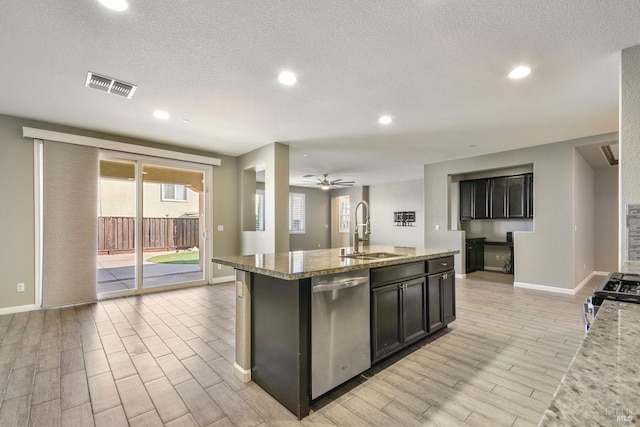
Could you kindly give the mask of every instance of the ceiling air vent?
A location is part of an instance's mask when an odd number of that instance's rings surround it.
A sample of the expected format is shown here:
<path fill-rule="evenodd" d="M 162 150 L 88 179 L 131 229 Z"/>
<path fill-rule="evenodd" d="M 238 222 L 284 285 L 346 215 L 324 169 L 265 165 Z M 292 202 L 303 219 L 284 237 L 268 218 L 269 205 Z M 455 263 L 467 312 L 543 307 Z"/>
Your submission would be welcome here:
<path fill-rule="evenodd" d="M 90 72 L 87 73 L 86 86 L 92 88 L 130 99 L 137 88 L 135 85 L 118 81 L 112 78 L 103 76 Z"/>
<path fill-rule="evenodd" d="M 618 165 L 619 161 L 619 147 L 618 142 L 614 144 L 606 145 L 600 147 L 602 152 L 608 163 L 612 166 Z"/>

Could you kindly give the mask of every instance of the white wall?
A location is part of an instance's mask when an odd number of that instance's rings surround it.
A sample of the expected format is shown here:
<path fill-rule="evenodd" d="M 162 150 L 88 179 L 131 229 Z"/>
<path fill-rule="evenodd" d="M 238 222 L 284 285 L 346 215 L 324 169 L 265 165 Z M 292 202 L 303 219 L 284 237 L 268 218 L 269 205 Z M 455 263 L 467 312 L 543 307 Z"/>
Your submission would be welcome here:
<path fill-rule="evenodd" d="M 620 111 L 620 129 L 619 133 L 620 157 L 619 170 L 620 174 L 619 229 L 619 261 L 620 267 L 628 258 L 626 247 L 627 243 L 626 234 L 626 208 L 628 204 L 640 204 L 640 73 L 640 45 L 621 50 L 621 88 Z"/>
<path fill-rule="evenodd" d="M 417 247 L 424 247 L 424 227 L 423 180 L 414 180 L 403 182 L 370 186 L 369 191 L 369 202 L 371 210 L 371 231 L 370 240 L 371 244 Z M 416 222 L 411 226 L 396 226 L 394 222 L 394 211 L 416 211 Z"/>
<path fill-rule="evenodd" d="M 535 227 L 534 232 L 514 232 L 515 282 L 519 283 L 573 289 L 573 222 L 572 201 L 573 179 L 573 156 L 574 146 L 609 141 L 616 137 L 615 133 L 486 155 L 433 164 L 425 165 L 424 187 L 425 219 L 425 246 L 464 250 L 463 231 L 447 231 L 451 204 L 449 192 L 451 175 L 466 174 L 476 171 L 505 168 L 526 164 L 534 164 L 534 209 Z M 459 275 L 464 273 L 460 255 L 456 255 L 456 271 Z"/>
<path fill-rule="evenodd" d="M 595 235 L 595 211 L 594 198 L 595 192 L 594 171 L 582 156 L 574 149 L 573 164 L 574 170 L 573 185 L 573 214 L 574 218 L 573 257 L 574 287 L 578 285 L 594 271 L 595 259 L 594 237 Z"/>
<path fill-rule="evenodd" d="M 289 251 L 288 212 L 289 176 L 289 146 L 277 143 L 272 143 L 239 157 L 237 179 L 241 184 L 241 208 L 238 214 L 239 218 L 255 216 L 253 201 L 256 187 L 255 180 L 255 174 L 251 174 L 253 182 L 247 182 L 247 177 L 244 171 L 258 167 L 264 167 L 265 180 L 264 184 L 265 194 L 265 231 L 248 231 L 243 227 L 241 234 L 241 254 L 285 252 Z M 250 215 L 246 216 L 247 211 Z"/>
<path fill-rule="evenodd" d="M 618 204 L 618 166 L 599 169 L 595 169 L 595 256 L 595 270 L 602 272 L 612 272 L 618 270 Z"/>

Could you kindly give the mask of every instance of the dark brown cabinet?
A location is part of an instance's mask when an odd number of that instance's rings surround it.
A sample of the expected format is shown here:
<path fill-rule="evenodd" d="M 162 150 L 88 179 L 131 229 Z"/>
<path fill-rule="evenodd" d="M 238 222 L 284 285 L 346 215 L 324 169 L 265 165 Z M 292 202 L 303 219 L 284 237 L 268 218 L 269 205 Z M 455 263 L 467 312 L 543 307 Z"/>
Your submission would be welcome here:
<path fill-rule="evenodd" d="M 484 270 L 484 238 L 480 238 L 476 239 L 466 239 L 466 257 L 465 272 L 469 273 L 480 270 Z"/>
<path fill-rule="evenodd" d="M 525 218 L 527 215 L 527 205 L 526 180 L 526 175 L 521 175 L 507 178 L 507 198 L 506 202 L 507 208 L 507 214 L 508 218 Z"/>
<path fill-rule="evenodd" d="M 428 261 L 427 272 L 428 272 L 427 283 L 428 300 L 427 305 L 428 330 L 429 334 L 445 327 L 451 322 L 455 320 L 455 272 L 453 269 L 453 262 L 452 258 L 443 258 L 438 260 Z"/>
<path fill-rule="evenodd" d="M 499 178 L 491 178 L 490 205 L 491 218 L 496 219 L 501 219 L 508 218 L 507 207 L 507 201 L 508 177 L 503 177 Z"/>
<path fill-rule="evenodd" d="M 373 349 L 372 356 L 374 362 L 394 352 L 404 346 L 422 337 L 427 334 L 426 309 L 425 305 L 426 297 L 426 290 L 425 279 L 423 277 L 400 283 L 396 283 L 372 289 L 372 345 Z"/>
<path fill-rule="evenodd" d="M 484 219 L 489 218 L 489 207 L 488 203 L 489 197 L 489 179 L 480 179 L 478 180 L 460 181 L 460 218 L 464 220 L 467 219 Z"/>
<path fill-rule="evenodd" d="M 484 219 L 533 218 L 533 174 L 529 174 L 460 181 L 460 220 Z"/>

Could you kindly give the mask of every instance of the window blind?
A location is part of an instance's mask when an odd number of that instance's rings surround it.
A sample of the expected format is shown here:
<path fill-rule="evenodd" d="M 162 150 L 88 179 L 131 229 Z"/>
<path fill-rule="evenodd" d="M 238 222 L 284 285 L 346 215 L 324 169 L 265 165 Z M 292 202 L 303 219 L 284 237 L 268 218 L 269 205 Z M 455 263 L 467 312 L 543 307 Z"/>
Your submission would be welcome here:
<path fill-rule="evenodd" d="M 289 193 L 289 231 L 292 233 L 304 233 L 305 229 L 305 195 L 302 193 Z"/>
<path fill-rule="evenodd" d="M 97 220 L 99 155 L 98 148 L 48 141 L 44 141 L 42 162 L 43 186 L 42 210 L 43 214 L 42 269 L 42 307 L 48 307 L 95 301 L 97 297 L 96 290 Z"/>

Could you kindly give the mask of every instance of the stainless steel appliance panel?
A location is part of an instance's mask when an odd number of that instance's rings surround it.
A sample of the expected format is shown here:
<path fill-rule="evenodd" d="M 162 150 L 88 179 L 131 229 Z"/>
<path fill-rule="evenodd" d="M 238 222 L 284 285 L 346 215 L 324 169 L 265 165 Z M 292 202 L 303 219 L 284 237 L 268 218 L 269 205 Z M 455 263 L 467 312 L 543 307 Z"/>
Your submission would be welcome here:
<path fill-rule="evenodd" d="M 371 364 L 370 343 L 370 303 L 369 270 L 312 278 L 311 337 L 311 397 L 314 399 L 370 368 Z"/>

